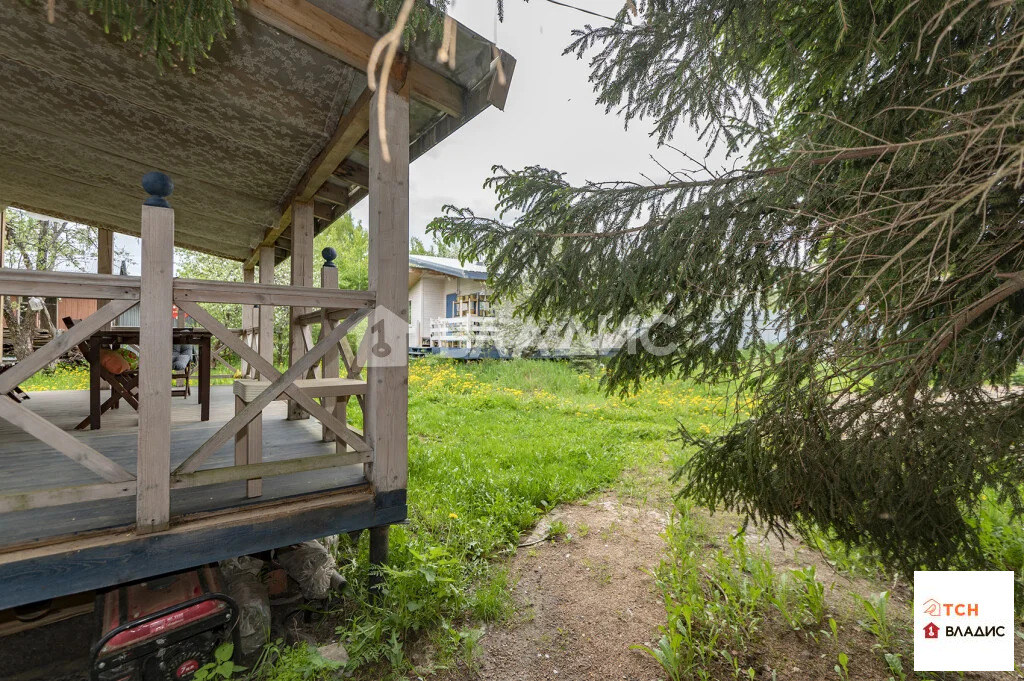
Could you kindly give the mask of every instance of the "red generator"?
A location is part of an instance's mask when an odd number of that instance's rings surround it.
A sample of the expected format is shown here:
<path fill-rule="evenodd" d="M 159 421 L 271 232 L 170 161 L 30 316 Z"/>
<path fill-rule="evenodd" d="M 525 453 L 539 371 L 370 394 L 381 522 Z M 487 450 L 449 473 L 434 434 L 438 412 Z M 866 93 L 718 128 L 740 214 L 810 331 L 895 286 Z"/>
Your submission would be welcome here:
<path fill-rule="evenodd" d="M 224 593 L 218 567 L 206 566 L 172 574 L 115 588 L 97 596 L 97 609 L 100 625 L 100 638 L 91 650 L 90 681 L 190 681 L 199 668 L 215 660 L 214 652 L 220 644 L 231 641 L 237 645 L 238 608 L 234 601 Z"/>

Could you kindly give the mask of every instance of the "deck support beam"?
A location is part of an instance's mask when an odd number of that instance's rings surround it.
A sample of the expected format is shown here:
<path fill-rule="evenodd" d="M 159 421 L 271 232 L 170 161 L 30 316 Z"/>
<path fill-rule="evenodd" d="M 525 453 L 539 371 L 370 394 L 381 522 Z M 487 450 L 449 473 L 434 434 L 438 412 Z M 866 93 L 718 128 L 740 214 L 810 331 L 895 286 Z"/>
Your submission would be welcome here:
<path fill-rule="evenodd" d="M 370 116 L 369 226 L 369 285 L 376 293 L 376 306 L 364 345 L 372 348 L 367 357 L 368 393 L 366 403 L 365 432 L 374 454 L 374 462 L 368 465 L 367 476 L 373 488 L 377 507 L 404 505 L 407 481 L 408 365 L 407 340 L 408 300 L 409 185 L 409 104 L 407 92 L 376 91 L 370 110 L 376 112 L 378 99 L 384 97 L 385 118 L 383 131 L 378 116 Z M 382 526 L 371 530 L 371 556 L 378 562 L 386 562 L 388 527 Z M 387 158 L 383 147 L 386 130 Z"/>
<path fill-rule="evenodd" d="M 383 525 L 384 526 L 373 527 L 369 529 L 369 560 L 371 566 L 380 566 L 386 564 L 388 559 L 389 539 L 389 526 Z M 375 571 L 371 571 L 369 579 L 369 585 L 372 591 L 376 594 L 383 582 L 383 578 L 381 574 Z"/>
<path fill-rule="evenodd" d="M 26 603 L 109 586 L 237 556 L 318 538 L 401 521 L 406 517 L 406 507 L 377 508 L 365 487 L 355 487 L 327 494 L 310 494 L 287 503 L 271 502 L 235 509 L 231 514 L 211 513 L 174 527 L 158 535 L 139 536 L 120 528 L 96 535 L 69 538 L 0 554 L 0 610 Z"/>
<path fill-rule="evenodd" d="M 170 491 L 171 383 L 168 379 L 168 364 L 171 353 L 173 321 L 171 315 L 173 292 L 174 214 L 161 197 L 158 202 L 151 199 L 142 208 L 142 226 L 140 311 L 139 416 L 137 475 L 136 532 L 142 534 L 166 530 L 169 526 Z"/>
<path fill-rule="evenodd" d="M 310 287 L 313 283 L 313 271 L 314 207 L 312 201 L 297 201 L 292 204 L 291 280 L 292 286 Z M 305 346 L 302 333 L 302 326 L 297 319 L 308 311 L 305 307 L 292 307 L 290 313 L 289 336 L 289 365 L 294 365 L 305 353 Z M 288 401 L 288 420 L 306 419 L 310 416 L 293 400 Z"/>

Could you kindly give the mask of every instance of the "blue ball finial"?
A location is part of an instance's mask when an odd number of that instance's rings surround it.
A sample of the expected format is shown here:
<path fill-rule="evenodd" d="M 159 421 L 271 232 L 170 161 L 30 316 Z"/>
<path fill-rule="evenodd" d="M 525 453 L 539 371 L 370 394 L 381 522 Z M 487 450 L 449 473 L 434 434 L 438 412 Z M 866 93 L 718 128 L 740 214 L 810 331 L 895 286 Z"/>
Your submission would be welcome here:
<path fill-rule="evenodd" d="M 332 247 L 326 247 L 322 250 L 321 254 L 324 259 L 324 267 L 336 267 L 333 261 L 337 258 L 337 251 Z"/>
<path fill-rule="evenodd" d="M 142 179 L 142 187 L 150 196 L 144 201 L 144 205 L 165 208 L 171 208 L 166 199 L 173 191 L 173 182 L 169 176 L 159 171 L 152 171 L 145 174 Z"/>

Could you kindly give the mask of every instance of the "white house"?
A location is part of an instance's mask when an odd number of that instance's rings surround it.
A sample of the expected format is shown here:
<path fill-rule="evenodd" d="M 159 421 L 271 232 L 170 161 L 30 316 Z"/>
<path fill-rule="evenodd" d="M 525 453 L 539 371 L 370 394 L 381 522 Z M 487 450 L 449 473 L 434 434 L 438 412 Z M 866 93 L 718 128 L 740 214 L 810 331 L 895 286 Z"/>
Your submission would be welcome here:
<path fill-rule="evenodd" d="M 486 283 L 487 271 L 483 264 L 462 264 L 458 259 L 423 255 L 409 255 L 409 349 L 412 354 L 432 353 L 464 358 L 526 356 L 551 358 L 562 357 L 606 355 L 619 349 L 630 337 L 639 331 L 639 327 L 606 332 L 596 335 L 583 332 L 577 327 L 569 334 L 567 325 L 554 325 L 546 329 L 525 324 L 502 324 L 499 310 L 492 307 Z"/>
<path fill-rule="evenodd" d="M 423 255 L 409 255 L 409 343 L 411 351 L 453 354 L 470 347 L 477 347 L 495 332 L 495 328 L 486 285 L 487 273 L 485 266 L 478 264 L 462 264 L 458 259 Z"/>

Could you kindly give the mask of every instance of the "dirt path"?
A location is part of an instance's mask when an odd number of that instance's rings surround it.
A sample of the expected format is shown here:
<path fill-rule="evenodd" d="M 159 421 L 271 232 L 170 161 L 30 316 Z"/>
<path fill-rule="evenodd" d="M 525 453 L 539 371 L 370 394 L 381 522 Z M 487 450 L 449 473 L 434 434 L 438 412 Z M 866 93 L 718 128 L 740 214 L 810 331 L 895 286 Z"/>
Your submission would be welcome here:
<path fill-rule="evenodd" d="M 480 642 L 480 651 L 471 668 L 461 664 L 438 675 L 446 681 L 549 681 L 587 679 L 618 681 L 650 681 L 666 678 L 663 669 L 649 656 L 630 647 L 641 642 L 651 646 L 665 620 L 664 606 L 651 574 L 665 555 L 661 534 L 669 518 L 657 508 L 670 507 L 659 496 L 651 509 L 642 499 L 609 492 L 590 502 L 559 507 L 522 540 L 522 546 L 508 567 L 515 582 L 513 595 L 518 611 L 513 622 L 490 626 Z M 823 631 L 813 636 L 791 630 L 773 610 L 766 611 L 757 642 L 738 655 L 754 668 L 757 680 L 797 681 L 839 679 L 833 668 L 840 651 L 850 657 L 850 681 L 884 681 L 893 677 L 877 650 L 877 641 L 857 624 L 864 614 L 853 593 L 866 596 L 889 589 L 891 626 L 903 633 L 912 627 L 912 597 L 908 583 L 884 584 L 840 574 L 831 569 L 820 554 L 793 540 L 782 547 L 775 539 L 751 535 L 749 541 L 769 556 L 776 574 L 813 565 L 827 592 L 828 614 L 839 621 L 839 640 L 830 639 Z M 699 511 L 707 530 L 705 550 L 722 548 L 739 523 L 731 514 L 708 515 Z M 970 673 L 959 678 L 991 681 L 1022 678 L 1016 674 Z M 550 528 L 560 523 L 568 530 L 568 537 L 544 542 Z M 713 670 L 715 679 L 733 678 L 731 671 Z M 1024 651 L 1018 650 L 1018 661 L 1023 664 Z M 955 677 L 938 673 L 937 680 Z"/>
<path fill-rule="evenodd" d="M 664 677 L 658 665 L 646 655 L 629 647 L 656 638 L 657 626 L 665 621 L 663 607 L 651 573 L 663 556 L 662 532 L 667 518 L 660 513 L 621 504 L 613 495 L 605 495 L 587 504 L 563 506 L 547 517 L 523 543 L 528 544 L 545 536 L 553 523 L 562 522 L 568 529 L 569 537 L 521 548 L 509 567 L 516 582 L 514 597 L 518 607 L 517 620 L 509 626 L 491 628 L 481 641 L 482 651 L 473 670 L 464 668 L 453 672 L 452 678 L 475 678 L 498 681 L 584 679 L 647 681 Z"/>

